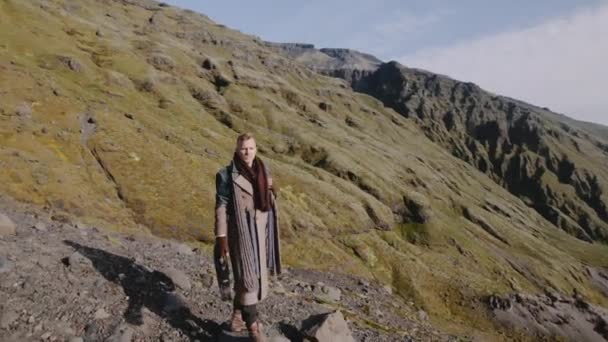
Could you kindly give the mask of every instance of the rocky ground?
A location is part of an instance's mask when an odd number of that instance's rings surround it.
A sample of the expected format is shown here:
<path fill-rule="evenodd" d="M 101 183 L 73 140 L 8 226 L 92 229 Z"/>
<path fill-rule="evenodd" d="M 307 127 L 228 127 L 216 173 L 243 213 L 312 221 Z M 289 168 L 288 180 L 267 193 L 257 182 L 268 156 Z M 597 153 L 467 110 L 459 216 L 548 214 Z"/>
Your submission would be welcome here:
<path fill-rule="evenodd" d="M 246 340 L 242 338 L 227 339 L 222 331 L 231 307 L 220 300 L 211 258 L 205 252 L 187 245 L 142 234 L 132 235 L 107 233 L 97 227 L 85 226 L 68 217 L 53 214 L 37 208 L 4 199 L 0 204 L 0 210 L 5 216 L 0 240 L 0 341 L 213 341 Z M 428 316 L 392 293 L 391 289 L 366 280 L 337 274 L 328 274 L 300 269 L 290 269 L 272 282 L 272 293 L 260 308 L 261 316 L 273 341 L 302 341 L 308 329 L 320 315 L 338 310 L 345 317 L 355 341 L 443 341 L 456 339 L 433 329 L 426 321 Z M 336 334 L 349 334 L 345 330 Z"/>
<path fill-rule="evenodd" d="M 556 293 L 548 292 L 543 295 L 534 295 L 516 294 L 504 297 L 492 297 L 489 301 L 497 321 L 512 329 L 521 329 L 529 332 L 533 332 L 541 336 L 550 336 L 556 340 L 579 341 L 608 341 L 608 310 L 590 304 L 578 294 L 571 296 L 564 296 Z M 608 284 L 608 278 L 604 278 L 604 284 Z"/>
<path fill-rule="evenodd" d="M 381 64 L 371 56 L 344 50 L 313 50 L 312 46 L 290 46 L 287 58 L 259 38 L 233 30 L 200 14 L 151 0 L 34 0 L 0 2 L 0 193 L 26 203 L 45 204 L 45 210 L 1 202 L 0 236 L 0 341 L 76 337 L 93 340 L 124 336 L 136 339 L 205 339 L 220 330 L 229 306 L 218 301 L 207 250 L 213 241 L 214 174 L 231 159 L 237 134 L 249 131 L 256 135 L 260 155 L 271 168 L 280 198 L 283 260 L 290 266 L 327 272 L 336 270 L 389 284 L 405 301 L 373 282 L 293 269 L 273 286 L 274 292 L 264 305 L 263 318 L 275 334 L 297 339 L 308 316 L 340 309 L 355 337 L 360 340 L 447 339 L 446 334 L 434 333 L 425 319 L 427 312 L 434 327 L 458 335 L 470 335 L 484 341 L 517 339 L 497 327 L 485 299 L 514 292 L 540 294 L 547 288 L 563 296 L 576 290 L 589 303 L 608 308 L 608 295 L 600 284 L 608 266 L 607 224 L 608 154 L 605 128 L 552 118 L 555 113 L 488 93 L 471 84 L 389 63 Z M 301 49 L 323 65 L 310 69 L 291 54 Z M 201 241 L 205 244 L 186 246 L 140 234 L 132 235 L 135 230 L 182 241 Z M 368 80 L 367 95 L 352 90 L 353 82 Z M 325 73 L 345 78 L 348 82 L 313 71 L 336 66 L 340 69 Z M 128 235 L 112 235 L 108 231 L 132 232 Z M 341 305 L 332 302 L 340 293 Z"/>

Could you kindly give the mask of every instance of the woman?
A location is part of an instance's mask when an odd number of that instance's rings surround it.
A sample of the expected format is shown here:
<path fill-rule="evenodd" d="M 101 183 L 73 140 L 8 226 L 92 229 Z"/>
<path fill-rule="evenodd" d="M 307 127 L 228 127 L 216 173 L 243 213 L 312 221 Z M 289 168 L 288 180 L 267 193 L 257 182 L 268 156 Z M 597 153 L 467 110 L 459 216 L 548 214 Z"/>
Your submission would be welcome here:
<path fill-rule="evenodd" d="M 230 258 L 234 277 L 234 292 L 233 311 L 230 324 L 232 331 L 241 331 L 246 328 L 254 341 L 267 341 L 258 317 L 256 304 L 268 295 L 268 272 L 277 274 L 281 272 L 278 229 L 278 214 L 274 195 L 272 189 L 272 179 L 265 164 L 256 155 L 257 150 L 255 140 L 252 134 L 246 133 L 238 136 L 236 143 L 236 149 L 231 164 L 219 170 L 216 176 L 216 219 L 215 224 L 216 248 L 224 259 Z"/>

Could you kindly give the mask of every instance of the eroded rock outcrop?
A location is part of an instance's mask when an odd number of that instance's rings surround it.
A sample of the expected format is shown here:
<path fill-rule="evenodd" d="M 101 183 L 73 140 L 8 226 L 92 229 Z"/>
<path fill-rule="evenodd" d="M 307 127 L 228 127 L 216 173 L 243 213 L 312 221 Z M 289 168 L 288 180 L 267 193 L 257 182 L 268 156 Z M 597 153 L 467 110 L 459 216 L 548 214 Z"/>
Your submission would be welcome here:
<path fill-rule="evenodd" d="M 347 79 L 355 90 L 372 95 L 402 115 L 415 121 L 424 131 L 427 137 L 443 146 L 455 156 L 469 163 L 523 200 L 556 226 L 581 239 L 588 241 L 608 241 L 608 222 L 607 197 L 604 190 L 608 185 L 608 177 L 597 170 L 606 166 L 605 155 L 598 146 L 604 146 L 603 135 L 589 133 L 578 126 L 588 129 L 592 125 L 579 123 L 571 119 L 566 119 L 547 110 L 505 97 L 489 93 L 472 83 L 462 82 L 429 72 L 405 67 L 396 62 L 383 63 L 372 73 L 370 69 L 360 70 L 366 76 L 354 78 L 343 74 L 339 67 L 329 75 Z M 588 155 L 582 155 L 582 147 Z M 590 130 L 597 133 L 598 129 Z"/>
<path fill-rule="evenodd" d="M 492 296 L 488 298 L 488 304 L 498 322 L 512 329 L 518 329 L 536 333 L 540 336 L 560 336 L 572 341 L 605 341 L 608 337 L 608 310 L 594 306 L 585 301 L 579 294 L 569 297 L 549 292 L 541 295 L 514 294 L 506 296 Z"/>

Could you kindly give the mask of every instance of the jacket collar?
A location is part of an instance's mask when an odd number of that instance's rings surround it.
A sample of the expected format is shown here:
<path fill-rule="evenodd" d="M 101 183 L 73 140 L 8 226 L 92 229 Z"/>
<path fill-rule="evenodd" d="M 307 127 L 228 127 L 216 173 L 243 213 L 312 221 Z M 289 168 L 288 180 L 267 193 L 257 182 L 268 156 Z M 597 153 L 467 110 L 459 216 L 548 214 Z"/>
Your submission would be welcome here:
<path fill-rule="evenodd" d="M 239 173 L 234 161 L 231 161 L 232 177 L 233 182 L 239 186 L 243 190 L 251 195 L 253 195 L 253 186 L 250 181 L 240 174 Z"/>

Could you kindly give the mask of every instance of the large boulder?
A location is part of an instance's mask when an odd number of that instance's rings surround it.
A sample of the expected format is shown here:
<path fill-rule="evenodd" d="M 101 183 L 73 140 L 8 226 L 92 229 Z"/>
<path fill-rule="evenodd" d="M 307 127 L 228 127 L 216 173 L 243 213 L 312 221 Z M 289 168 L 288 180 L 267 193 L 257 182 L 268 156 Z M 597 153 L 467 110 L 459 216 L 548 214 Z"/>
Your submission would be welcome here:
<path fill-rule="evenodd" d="M 312 316 L 303 323 L 303 335 L 305 341 L 324 342 L 353 342 L 355 341 L 342 314 L 339 310 L 325 315 L 316 316 Z"/>

